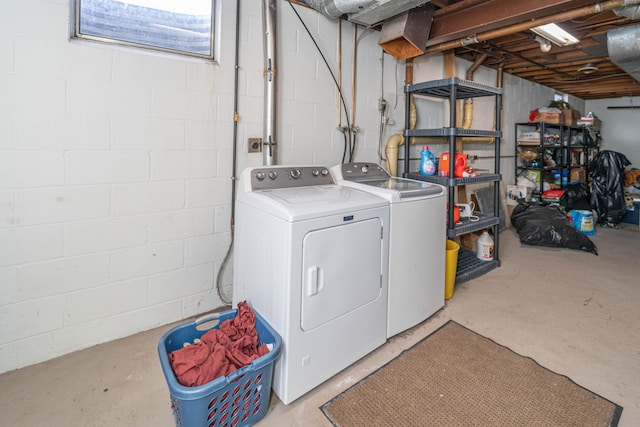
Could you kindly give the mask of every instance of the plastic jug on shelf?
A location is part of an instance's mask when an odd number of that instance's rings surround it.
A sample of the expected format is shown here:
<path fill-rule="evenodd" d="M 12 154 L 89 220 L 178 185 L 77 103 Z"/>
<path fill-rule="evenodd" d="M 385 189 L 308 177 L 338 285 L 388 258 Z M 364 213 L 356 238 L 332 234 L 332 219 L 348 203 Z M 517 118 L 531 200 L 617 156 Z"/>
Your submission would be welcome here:
<path fill-rule="evenodd" d="M 435 157 L 431 151 L 429 151 L 429 146 L 423 146 L 421 153 L 420 174 L 427 176 L 431 176 L 435 175 L 436 171 L 436 161 Z"/>
<path fill-rule="evenodd" d="M 477 253 L 476 251 L 477 258 L 483 261 L 492 261 L 494 258 L 494 241 L 485 229 L 480 236 L 477 241 Z"/>
<path fill-rule="evenodd" d="M 454 164 L 454 176 L 459 178 L 460 177 L 464 177 L 464 173 L 467 166 L 467 154 L 454 154 L 453 158 Z M 450 154 L 447 152 L 441 154 L 440 158 L 439 171 L 440 169 L 439 176 L 449 176 Z"/>
<path fill-rule="evenodd" d="M 454 160 L 455 161 L 454 168 L 454 173 L 456 178 L 464 177 L 463 176 L 464 172 L 467 165 L 467 156 L 463 154 L 456 154 Z"/>

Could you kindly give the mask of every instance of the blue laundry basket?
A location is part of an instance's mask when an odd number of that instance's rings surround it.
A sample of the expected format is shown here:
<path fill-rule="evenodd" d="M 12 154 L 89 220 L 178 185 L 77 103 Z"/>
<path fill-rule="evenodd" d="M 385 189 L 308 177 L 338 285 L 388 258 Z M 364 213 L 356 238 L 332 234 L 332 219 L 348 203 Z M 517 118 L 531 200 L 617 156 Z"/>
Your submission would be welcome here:
<path fill-rule="evenodd" d="M 271 352 L 255 360 L 249 365 L 241 368 L 227 376 L 220 377 L 202 386 L 188 387 L 181 385 L 177 380 L 169 362 L 168 354 L 175 350 L 182 348 L 185 342 L 191 343 L 209 330 L 218 328 L 221 322 L 236 317 L 237 309 L 208 315 L 186 324 L 175 327 L 163 335 L 158 344 L 158 352 L 162 368 L 170 393 L 172 411 L 177 426 L 194 427 L 232 427 L 249 426 L 260 420 L 268 410 L 274 363 L 280 353 L 282 342 L 280 337 L 256 311 L 256 329 L 260 344 L 272 344 Z"/>

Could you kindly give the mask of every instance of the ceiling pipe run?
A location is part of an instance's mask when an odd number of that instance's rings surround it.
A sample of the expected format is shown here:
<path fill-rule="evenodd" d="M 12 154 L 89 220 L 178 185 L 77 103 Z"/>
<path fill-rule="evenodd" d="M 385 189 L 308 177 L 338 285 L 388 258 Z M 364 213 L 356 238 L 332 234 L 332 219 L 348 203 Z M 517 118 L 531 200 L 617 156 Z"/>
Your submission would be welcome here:
<path fill-rule="evenodd" d="M 607 11 L 622 7 L 640 4 L 640 0 L 611 0 L 591 5 L 552 15 L 542 18 L 532 20 L 498 29 L 480 33 L 463 38 L 431 46 L 425 49 L 425 54 L 440 52 L 474 44 L 523 31 L 527 31 L 533 27 L 547 24 L 560 22 Z"/>
<path fill-rule="evenodd" d="M 264 76 L 265 80 L 264 85 L 264 107 L 263 130 L 262 148 L 263 156 L 263 165 L 268 166 L 277 164 L 276 159 L 276 149 L 277 145 L 276 130 L 276 35 L 276 11 L 275 0 L 262 0 L 263 33 L 264 55 Z"/>

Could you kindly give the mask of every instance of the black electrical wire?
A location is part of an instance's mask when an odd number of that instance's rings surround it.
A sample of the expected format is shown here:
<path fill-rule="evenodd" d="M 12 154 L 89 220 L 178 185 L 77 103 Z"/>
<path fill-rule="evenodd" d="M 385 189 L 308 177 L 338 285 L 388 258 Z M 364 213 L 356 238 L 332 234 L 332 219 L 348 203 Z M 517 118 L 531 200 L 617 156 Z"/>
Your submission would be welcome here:
<path fill-rule="evenodd" d="M 353 162 L 354 152 L 355 154 L 356 141 L 356 137 L 357 133 L 355 131 L 353 134 L 353 144 L 351 148 L 350 156 L 349 161 L 350 163 Z"/>
<path fill-rule="evenodd" d="M 347 107 L 341 89 L 333 72 L 327 60 L 310 31 L 293 5 L 291 1 L 287 1 L 314 44 L 318 52 L 322 58 L 336 86 L 344 109 L 345 118 L 347 123 L 347 131 L 349 135 L 348 143 L 350 156 L 349 160 L 351 163 L 355 149 L 355 143 L 352 139 L 351 125 L 350 122 Z M 345 148 L 343 154 L 342 163 L 345 162 L 347 147 L 346 135 L 344 129 L 340 129 L 345 137 Z"/>
<path fill-rule="evenodd" d="M 344 145 L 343 150 L 342 163 L 345 163 L 347 150 L 347 136 L 345 132 L 341 132 L 343 133 Z"/>

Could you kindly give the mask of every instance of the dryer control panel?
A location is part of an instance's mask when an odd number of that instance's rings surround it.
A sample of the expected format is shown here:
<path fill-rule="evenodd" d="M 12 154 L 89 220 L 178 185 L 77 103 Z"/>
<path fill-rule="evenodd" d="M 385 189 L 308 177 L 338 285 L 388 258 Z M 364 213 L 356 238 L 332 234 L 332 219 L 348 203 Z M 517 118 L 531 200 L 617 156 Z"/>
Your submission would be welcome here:
<path fill-rule="evenodd" d="M 326 167 L 320 166 L 266 166 L 264 167 L 257 167 L 250 170 L 251 191 L 275 189 L 336 184 Z"/>

